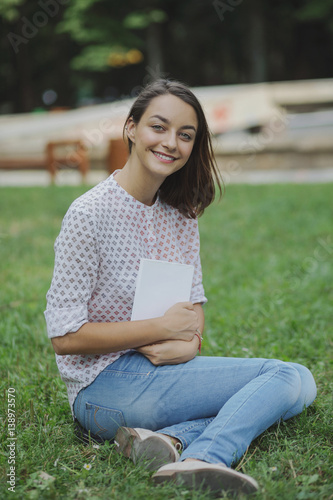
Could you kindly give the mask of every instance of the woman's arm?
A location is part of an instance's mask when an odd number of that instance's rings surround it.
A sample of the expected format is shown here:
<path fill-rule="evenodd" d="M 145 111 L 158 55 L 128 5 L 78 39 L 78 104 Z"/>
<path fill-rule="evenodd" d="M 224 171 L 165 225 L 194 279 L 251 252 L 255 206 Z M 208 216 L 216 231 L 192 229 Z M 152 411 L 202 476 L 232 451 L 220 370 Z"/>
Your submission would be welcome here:
<path fill-rule="evenodd" d="M 198 351 L 199 341 L 197 336 L 194 336 L 191 342 L 177 341 L 172 340 L 149 345 L 138 348 L 137 351 L 139 352 L 149 359 L 154 366 L 165 365 L 170 365 L 184 363 L 194 358 Z"/>
<path fill-rule="evenodd" d="M 179 340 L 172 340 L 146 345 L 137 349 L 137 351 L 144 355 L 155 365 L 177 364 L 186 362 L 192 359 L 196 356 L 199 346 L 199 339 L 195 334 L 191 342 L 186 342 Z M 204 313 L 201 304 L 194 304 L 194 309 L 197 313 L 199 326 L 198 329 L 202 334 L 204 327 Z"/>
<path fill-rule="evenodd" d="M 145 345 L 168 340 L 179 340 L 189 342 L 193 340 L 197 328 L 200 328 L 201 323 L 197 311 L 197 305 L 193 305 L 190 301 L 174 304 L 162 317 L 146 320 L 111 323 L 86 323 L 75 332 L 66 333 L 66 335 L 52 338 L 52 344 L 57 355 L 76 354 L 104 354 L 132 348 L 136 348 Z"/>

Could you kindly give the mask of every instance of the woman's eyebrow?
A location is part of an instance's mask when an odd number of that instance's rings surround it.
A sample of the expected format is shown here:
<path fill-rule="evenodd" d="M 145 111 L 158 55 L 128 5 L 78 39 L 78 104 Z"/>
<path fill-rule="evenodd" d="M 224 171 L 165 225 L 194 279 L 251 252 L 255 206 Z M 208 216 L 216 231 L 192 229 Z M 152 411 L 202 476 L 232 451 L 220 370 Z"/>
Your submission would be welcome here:
<path fill-rule="evenodd" d="M 157 114 L 150 117 L 151 118 L 157 118 L 161 120 L 163 122 L 167 124 L 170 124 L 170 120 L 162 116 Z M 196 128 L 192 125 L 185 125 L 179 128 L 182 130 L 185 129 L 191 129 L 195 131 L 196 133 Z"/>

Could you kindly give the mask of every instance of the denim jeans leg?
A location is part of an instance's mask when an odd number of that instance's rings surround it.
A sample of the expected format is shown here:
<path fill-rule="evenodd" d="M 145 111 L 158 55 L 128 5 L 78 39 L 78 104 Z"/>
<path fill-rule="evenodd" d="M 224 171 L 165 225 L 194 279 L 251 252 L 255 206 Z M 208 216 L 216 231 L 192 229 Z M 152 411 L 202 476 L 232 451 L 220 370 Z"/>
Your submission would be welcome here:
<path fill-rule="evenodd" d="M 266 429 L 282 418 L 286 419 L 299 413 L 314 400 L 316 393 L 315 384 L 311 373 L 304 367 L 290 363 L 285 363 L 274 360 L 268 360 L 264 364 L 258 376 L 239 391 L 224 405 L 218 414 L 197 439 L 183 452 L 181 459 L 194 458 L 213 463 L 222 462 L 229 466 L 240 459 L 253 439 L 259 435 Z"/>
<path fill-rule="evenodd" d="M 314 400 L 316 396 L 316 384 L 310 371 L 305 367 L 296 363 L 286 363 L 297 369 L 301 378 L 301 390 L 296 402 L 281 418 L 286 420 L 301 413 L 303 409 L 311 404 Z M 205 431 L 207 426 L 212 423 L 215 417 L 208 418 L 194 420 L 171 426 L 162 429 L 158 432 L 177 438 L 181 443 L 183 450 L 186 450 L 190 444 L 196 440 Z M 186 455 L 182 458 L 185 459 Z"/>
<path fill-rule="evenodd" d="M 158 432 L 171 437 L 174 437 L 180 441 L 183 451 L 196 439 L 200 436 L 209 424 L 213 421 L 215 417 L 210 417 L 212 418 L 207 418 L 192 420 L 161 429 Z"/>
<path fill-rule="evenodd" d="M 296 368 L 280 361 L 259 359 L 210 357 L 197 357 L 187 363 L 176 365 L 155 366 L 142 355 L 135 351 L 122 356 L 100 373 L 92 384 L 81 391 L 73 409 L 78 419 L 85 428 L 105 439 L 112 439 L 119 425 L 144 428 L 167 433 L 179 438 L 186 449 L 181 458 L 198 458 L 212 463 L 223 462 L 230 465 L 234 459 L 242 454 L 255 436 L 262 432 L 294 407 L 293 414 L 301 411 L 304 405 L 312 402 L 311 390 L 307 387 L 301 388 L 301 376 Z M 304 400 L 297 404 L 301 394 Z"/>
<path fill-rule="evenodd" d="M 282 416 L 283 420 L 287 420 L 299 414 L 315 400 L 317 394 L 317 390 L 315 381 L 312 374 L 309 369 L 302 365 L 295 363 L 290 362 L 286 364 L 288 364 L 295 368 L 298 372 L 300 376 L 301 380 L 301 389 L 300 394 L 294 405 Z"/>

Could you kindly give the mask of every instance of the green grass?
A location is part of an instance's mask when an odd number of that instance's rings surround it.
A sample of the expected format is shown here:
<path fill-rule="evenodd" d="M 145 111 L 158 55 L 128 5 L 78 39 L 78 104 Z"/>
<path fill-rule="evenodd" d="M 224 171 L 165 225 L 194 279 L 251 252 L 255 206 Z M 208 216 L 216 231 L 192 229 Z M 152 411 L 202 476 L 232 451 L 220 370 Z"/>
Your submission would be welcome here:
<path fill-rule="evenodd" d="M 313 371 L 318 387 L 318 399 L 307 411 L 290 421 L 269 429 L 253 443 L 237 468 L 256 478 L 260 485 L 260 492 L 253 498 L 286 500 L 333 499 L 333 474 L 332 363 L 333 341 L 332 331 L 333 185 L 297 185 L 243 186 L 228 186 L 224 200 L 210 207 L 200 221 L 202 262 L 205 288 L 209 301 L 205 307 L 206 324 L 203 354 L 248 357 L 272 357 L 304 363 Z M 0 462 L 3 478 L 9 472 L 8 453 L 7 388 L 15 388 L 16 452 L 16 493 L 8 492 L 4 479 L 0 486 L 0 498 L 127 499 L 204 499 L 210 496 L 169 485 L 157 488 L 152 486 L 149 473 L 114 453 L 113 445 L 107 444 L 98 449 L 81 444 L 74 434 L 65 388 L 59 377 L 52 348 L 47 337 L 43 315 L 45 299 L 53 271 L 53 243 L 59 231 L 62 218 L 70 203 L 87 188 L 81 187 L 51 187 L 47 188 L 4 188 L 0 190 L 0 271 L 1 275 L 0 312 L 1 358 L 0 363 L 2 442 Z M 48 480 L 41 480 L 39 470 L 53 477 Z M 89 471 L 84 469 L 84 463 L 93 465 Z"/>

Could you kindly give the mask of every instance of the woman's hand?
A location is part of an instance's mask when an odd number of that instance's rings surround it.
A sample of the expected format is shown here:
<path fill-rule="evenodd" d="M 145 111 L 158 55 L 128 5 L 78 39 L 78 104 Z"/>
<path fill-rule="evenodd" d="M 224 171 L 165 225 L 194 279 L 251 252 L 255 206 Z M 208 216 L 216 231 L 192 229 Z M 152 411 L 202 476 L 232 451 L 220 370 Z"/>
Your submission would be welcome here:
<path fill-rule="evenodd" d="M 148 345 L 135 349 L 149 359 L 154 366 L 177 364 L 184 363 L 194 358 L 198 350 L 199 342 L 198 337 L 196 336 L 190 341 L 172 340 Z"/>
<path fill-rule="evenodd" d="M 161 319 L 163 327 L 166 330 L 168 338 L 172 340 L 191 341 L 195 335 L 196 330 L 200 327 L 198 315 L 193 304 L 190 302 L 179 302 L 167 310 Z"/>

